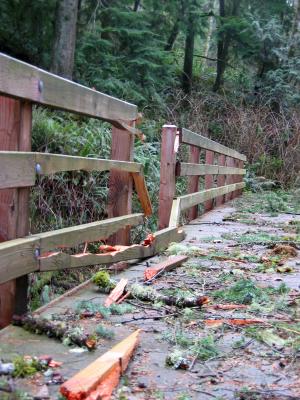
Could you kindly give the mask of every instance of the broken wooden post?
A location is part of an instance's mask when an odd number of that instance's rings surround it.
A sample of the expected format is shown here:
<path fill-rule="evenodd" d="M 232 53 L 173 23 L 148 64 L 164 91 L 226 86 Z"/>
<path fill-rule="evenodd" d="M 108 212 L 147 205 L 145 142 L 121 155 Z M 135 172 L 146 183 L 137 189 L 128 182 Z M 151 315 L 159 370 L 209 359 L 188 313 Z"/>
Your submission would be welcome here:
<path fill-rule="evenodd" d="M 112 170 L 110 174 L 109 183 L 108 215 L 109 218 L 130 214 L 131 214 L 132 204 L 132 175 L 128 172 L 116 170 Z M 111 160 L 133 161 L 134 136 L 128 132 L 113 126 L 112 131 Z M 130 245 L 130 226 L 122 229 L 111 237 L 109 241 L 112 244 Z M 130 125 L 134 126 L 134 122 Z"/>
<path fill-rule="evenodd" d="M 144 280 L 146 281 L 150 281 L 158 275 L 162 274 L 163 272 L 167 272 L 171 271 L 179 266 L 188 260 L 188 256 L 184 256 L 180 255 L 178 256 L 174 256 L 170 257 L 166 260 L 145 269 L 144 274 Z"/>
<path fill-rule="evenodd" d="M 199 176 L 190 176 L 188 180 L 188 194 L 198 192 L 199 188 Z M 199 164 L 200 150 L 200 148 L 195 146 L 190 146 L 189 164 L 190 163 L 194 163 Z M 198 214 L 198 206 L 194 206 L 189 210 L 188 215 L 188 220 L 190 221 L 197 218 Z"/>
<path fill-rule="evenodd" d="M 225 185 L 225 175 L 221 175 L 220 173 L 217 178 L 217 186 L 220 187 Z M 225 155 L 222 154 L 218 156 L 218 165 L 221 166 L 225 166 Z M 225 196 L 223 195 L 216 198 L 216 206 L 218 206 L 224 203 L 225 201 Z"/>
<path fill-rule="evenodd" d="M 206 164 L 213 165 L 214 163 L 214 153 L 213 151 L 207 150 L 205 154 L 205 160 Z M 205 189 L 211 189 L 213 186 L 213 180 L 214 182 L 213 175 L 211 174 L 206 174 L 205 177 Z M 212 198 L 211 200 L 209 200 L 204 203 L 204 210 L 207 211 L 211 210 L 213 207 L 214 202 Z"/>
<path fill-rule="evenodd" d="M 177 127 L 174 125 L 164 125 L 162 130 L 161 153 L 160 176 L 159 208 L 159 229 L 163 229 L 169 226 L 169 222 L 173 200 L 176 190 L 176 180 L 175 176 L 176 160 L 176 156 L 178 149 L 179 141 L 179 137 L 177 134 Z"/>
<path fill-rule="evenodd" d="M 32 108 L 30 103 L 20 101 L 5 97 L 0 97 L 0 149 L 14 151 L 31 151 L 31 130 Z M 29 232 L 29 188 L 0 189 L 0 241 L 5 241 L 19 237 L 26 236 Z M 27 312 L 27 291 L 28 285 L 26 275 L 1 285 L 0 286 L 0 327 L 4 327 L 10 323 L 14 313 L 21 314 Z"/>

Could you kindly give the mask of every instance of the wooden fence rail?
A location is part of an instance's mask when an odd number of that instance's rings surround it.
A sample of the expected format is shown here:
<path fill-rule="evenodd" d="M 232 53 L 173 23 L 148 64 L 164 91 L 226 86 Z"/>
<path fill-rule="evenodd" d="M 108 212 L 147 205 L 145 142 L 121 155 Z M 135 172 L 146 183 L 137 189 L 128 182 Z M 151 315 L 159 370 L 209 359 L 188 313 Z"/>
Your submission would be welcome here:
<path fill-rule="evenodd" d="M 141 134 L 134 124 L 138 117 L 137 106 L 65 79 L 0 53 L 0 125 L 0 241 L 4 242 L 0 247 L 0 282 L 6 282 L 0 286 L 0 327 L 9 323 L 14 312 L 20 314 L 26 311 L 27 285 L 27 275 L 36 265 L 36 260 L 33 256 L 32 250 L 42 238 L 49 243 L 56 237 L 63 237 L 58 232 L 38 237 L 26 237 L 29 233 L 29 201 L 30 187 L 35 184 L 36 174 L 45 175 L 65 171 L 83 170 L 88 171 L 110 171 L 109 186 L 108 216 L 112 219 L 122 216 L 131 216 L 131 207 L 133 183 L 139 196 L 145 215 L 151 215 L 152 209 L 143 174 L 141 165 L 133 162 L 134 138 Z M 60 155 L 35 153 L 31 153 L 31 136 L 32 108 L 34 104 L 45 106 L 107 121 L 112 124 L 112 144 L 110 160 L 95 159 Z M 121 223 L 110 238 L 111 243 L 116 242 L 123 245 L 130 244 L 130 224 Z M 85 234 L 92 232 L 92 227 L 81 228 Z M 67 233 L 72 236 L 78 227 L 74 227 Z M 12 280 L 7 282 L 9 276 Z"/>
<path fill-rule="evenodd" d="M 204 210 L 207 211 L 211 209 L 216 205 L 220 205 L 240 194 L 244 186 L 243 179 L 246 171 L 243 167 L 246 160 L 245 156 L 236 151 L 218 143 L 208 138 L 183 128 L 179 131 L 175 125 L 168 125 L 163 127 L 162 136 L 161 161 L 160 200 L 159 208 L 160 212 L 159 217 L 159 227 L 163 228 L 167 226 L 174 227 L 180 225 L 180 218 L 182 211 L 189 210 L 188 216 L 188 220 L 195 219 L 198 214 L 198 204 L 204 204 Z M 188 188 L 189 194 L 175 198 L 176 192 L 176 177 L 184 177 L 189 177 Z M 177 154 L 180 144 L 186 144 L 190 145 L 190 149 L 189 162 L 176 162 Z M 204 175 L 204 190 L 199 191 L 199 177 Z M 205 163 L 199 163 L 201 151 L 205 151 L 204 155 Z"/>

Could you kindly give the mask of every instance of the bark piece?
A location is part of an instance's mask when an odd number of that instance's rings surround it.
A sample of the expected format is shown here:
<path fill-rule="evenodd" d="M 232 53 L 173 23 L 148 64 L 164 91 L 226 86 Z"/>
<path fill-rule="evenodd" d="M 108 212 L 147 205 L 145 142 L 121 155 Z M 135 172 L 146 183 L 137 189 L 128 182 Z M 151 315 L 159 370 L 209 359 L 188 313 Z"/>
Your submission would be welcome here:
<path fill-rule="evenodd" d="M 118 301 L 123 295 L 125 288 L 126 287 L 128 283 L 128 279 L 121 279 L 120 281 L 112 291 L 106 300 L 104 304 L 105 307 L 109 307 L 112 304 L 118 302 Z"/>

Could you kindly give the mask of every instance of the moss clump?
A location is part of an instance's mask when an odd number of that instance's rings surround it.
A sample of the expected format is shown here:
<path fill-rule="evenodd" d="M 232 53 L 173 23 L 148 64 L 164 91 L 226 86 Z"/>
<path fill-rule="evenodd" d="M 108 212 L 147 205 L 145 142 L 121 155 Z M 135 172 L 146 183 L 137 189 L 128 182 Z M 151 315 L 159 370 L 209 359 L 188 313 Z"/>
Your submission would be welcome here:
<path fill-rule="evenodd" d="M 18 378 L 24 378 L 33 375 L 37 372 L 42 370 L 43 368 L 41 364 L 37 359 L 33 358 L 25 358 L 21 356 L 17 357 L 13 360 L 14 369 L 13 376 L 13 377 Z"/>
<path fill-rule="evenodd" d="M 98 271 L 92 278 L 92 282 L 94 283 L 101 289 L 108 291 L 114 288 L 115 287 L 115 283 L 111 280 L 109 273 L 105 271 Z"/>
<path fill-rule="evenodd" d="M 106 328 L 104 325 L 100 324 L 96 327 L 95 331 L 96 335 L 102 338 L 106 339 L 110 339 L 110 340 L 114 338 L 115 334 L 113 330 Z"/>

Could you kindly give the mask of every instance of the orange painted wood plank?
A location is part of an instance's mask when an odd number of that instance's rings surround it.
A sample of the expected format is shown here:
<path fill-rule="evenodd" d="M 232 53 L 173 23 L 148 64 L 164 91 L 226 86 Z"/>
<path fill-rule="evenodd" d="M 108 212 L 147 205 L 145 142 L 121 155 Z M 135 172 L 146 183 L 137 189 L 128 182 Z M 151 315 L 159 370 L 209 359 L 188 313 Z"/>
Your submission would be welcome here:
<path fill-rule="evenodd" d="M 167 260 L 148 268 L 144 271 L 144 280 L 147 281 L 151 279 L 156 276 L 156 275 L 162 271 L 170 271 L 181 265 L 183 263 L 188 260 L 188 256 L 177 256 L 173 257 L 169 257 Z"/>
<path fill-rule="evenodd" d="M 139 342 L 139 338 L 140 330 L 137 330 L 110 350 L 89 365 L 67 381 L 61 386 L 60 391 L 68 400 L 93 400 L 98 399 L 105 400 L 109 400 L 115 387 L 117 386 L 121 375 L 126 369 L 133 353 Z"/>

